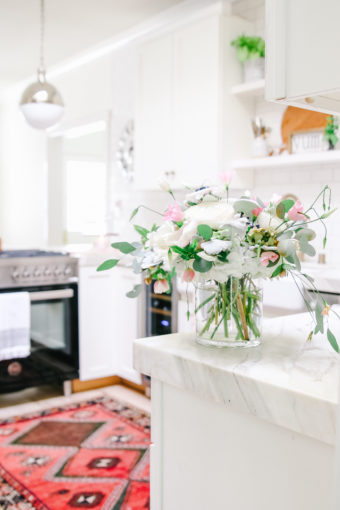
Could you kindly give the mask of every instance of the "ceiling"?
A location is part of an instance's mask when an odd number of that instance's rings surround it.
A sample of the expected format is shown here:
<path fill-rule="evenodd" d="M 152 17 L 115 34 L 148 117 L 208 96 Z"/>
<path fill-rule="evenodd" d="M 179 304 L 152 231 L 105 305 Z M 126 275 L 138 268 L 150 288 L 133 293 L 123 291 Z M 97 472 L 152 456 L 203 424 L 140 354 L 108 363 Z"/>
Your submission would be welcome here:
<path fill-rule="evenodd" d="M 51 66 L 80 52 L 133 26 L 142 22 L 166 9 L 179 3 L 184 0 L 45 0 L 46 35 L 45 40 L 45 59 L 47 67 Z M 40 0 L 0 0 L 0 85 L 6 85 L 25 78 L 33 74 L 38 65 L 39 55 L 39 19 Z"/>

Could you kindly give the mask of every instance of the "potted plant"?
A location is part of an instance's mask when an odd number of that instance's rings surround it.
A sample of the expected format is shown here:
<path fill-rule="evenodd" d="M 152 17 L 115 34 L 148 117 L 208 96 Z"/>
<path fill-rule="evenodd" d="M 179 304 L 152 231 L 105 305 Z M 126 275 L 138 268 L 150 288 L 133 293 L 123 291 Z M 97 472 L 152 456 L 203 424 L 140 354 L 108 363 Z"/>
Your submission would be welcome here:
<path fill-rule="evenodd" d="M 243 64 L 244 82 L 255 81 L 264 78 L 264 68 L 265 46 L 265 42 L 263 38 L 258 36 L 251 36 L 241 35 L 230 43 L 237 49 L 237 58 Z"/>
<path fill-rule="evenodd" d="M 324 140 L 328 142 L 328 150 L 334 150 L 337 143 L 339 139 L 337 135 L 337 133 L 339 126 L 338 122 L 338 118 L 334 116 L 329 116 L 331 117 L 327 117 L 327 124 L 324 131 Z"/>

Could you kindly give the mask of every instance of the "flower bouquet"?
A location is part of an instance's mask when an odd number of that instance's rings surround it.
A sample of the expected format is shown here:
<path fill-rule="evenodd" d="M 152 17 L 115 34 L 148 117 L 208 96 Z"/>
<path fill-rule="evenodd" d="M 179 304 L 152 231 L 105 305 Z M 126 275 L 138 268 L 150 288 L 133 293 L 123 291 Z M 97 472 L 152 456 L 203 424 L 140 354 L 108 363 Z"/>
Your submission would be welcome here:
<path fill-rule="evenodd" d="M 301 269 L 299 253 L 315 256 L 315 250 L 311 242 L 316 236 L 310 225 L 320 222 L 324 228 L 324 246 L 327 239 L 326 219 L 333 211 L 331 207 L 331 191 L 326 185 L 309 207 L 304 208 L 300 202 L 273 196 L 268 203 L 247 193 L 238 198 L 229 198 L 230 174 L 223 173 L 223 185 L 204 187 L 194 190 L 189 189 L 183 203 L 178 202 L 166 181 L 161 182 L 162 188 L 170 194 L 171 202 L 165 212 L 154 212 L 162 217 L 161 222 L 148 229 L 138 225 L 133 225 L 141 240 L 135 242 L 118 242 L 111 245 L 123 254 L 130 257 L 132 270 L 140 274 L 147 285 L 152 284 L 154 293 L 170 293 L 173 279 L 178 276 L 188 283 L 192 282 L 196 287 L 195 313 L 196 317 L 197 341 L 205 345 L 224 346 L 254 346 L 259 344 L 261 339 L 262 298 L 261 279 L 281 278 L 290 275 L 296 284 L 315 323 L 307 339 L 327 329 L 327 338 L 335 351 L 339 350 L 336 338 L 326 324 L 327 315 L 332 311 L 315 287 L 313 279 Z M 109 259 L 99 266 L 98 271 L 107 270 L 117 265 L 121 259 Z M 142 289 L 142 283 L 137 285 L 128 293 L 128 297 L 137 297 Z M 132 213 L 130 221 L 135 217 L 142 206 L 138 206 Z M 310 304 L 316 302 L 315 308 Z"/>

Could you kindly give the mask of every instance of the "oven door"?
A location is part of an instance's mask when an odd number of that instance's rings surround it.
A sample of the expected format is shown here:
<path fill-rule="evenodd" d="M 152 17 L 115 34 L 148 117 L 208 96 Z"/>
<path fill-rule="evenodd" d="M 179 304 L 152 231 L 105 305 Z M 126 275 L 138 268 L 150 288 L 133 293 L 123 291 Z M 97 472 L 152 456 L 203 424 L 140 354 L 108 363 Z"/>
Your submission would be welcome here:
<path fill-rule="evenodd" d="M 38 353 L 48 353 L 50 357 L 54 357 L 68 363 L 74 368 L 78 368 L 78 307 L 77 284 L 68 284 L 34 287 L 30 287 L 5 289 L 1 289 L 0 292 L 28 292 L 30 297 L 31 307 L 31 355 Z"/>

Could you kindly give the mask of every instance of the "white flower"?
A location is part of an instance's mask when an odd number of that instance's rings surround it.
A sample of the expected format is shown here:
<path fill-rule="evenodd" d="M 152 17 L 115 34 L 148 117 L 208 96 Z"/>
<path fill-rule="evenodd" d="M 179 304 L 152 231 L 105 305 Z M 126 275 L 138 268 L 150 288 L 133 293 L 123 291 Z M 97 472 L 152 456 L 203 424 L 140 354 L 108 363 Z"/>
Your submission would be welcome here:
<path fill-rule="evenodd" d="M 162 174 L 159 178 L 158 180 L 158 184 L 160 188 L 164 191 L 169 192 L 171 191 L 171 185 L 170 180 L 164 175 L 166 174 Z"/>
<path fill-rule="evenodd" d="M 215 201 L 227 197 L 227 192 L 225 186 L 209 186 L 190 193 L 186 195 L 185 200 L 187 202 L 192 202 L 197 203 L 201 201 L 201 200 L 206 201 Z"/>
<path fill-rule="evenodd" d="M 210 226 L 211 228 L 218 229 L 234 216 L 234 210 L 232 206 L 227 201 L 221 200 L 220 201 L 208 202 L 203 202 L 189 208 L 185 211 L 184 216 L 185 220 L 194 221 L 198 224 L 205 224 Z"/>
<path fill-rule="evenodd" d="M 145 246 L 152 249 L 161 250 L 168 250 L 169 246 L 176 244 L 177 235 L 174 224 L 170 221 L 166 221 L 155 231 L 148 233 L 148 240 Z"/>
<path fill-rule="evenodd" d="M 228 227 L 227 226 L 231 227 L 239 233 L 240 235 L 244 235 L 248 227 L 248 218 L 244 216 L 242 217 L 238 214 L 234 216 L 234 219 L 227 221 L 224 227 Z"/>
<path fill-rule="evenodd" d="M 227 241 L 223 240 L 214 239 L 209 241 L 208 241 L 201 244 L 201 246 L 205 252 L 209 255 L 216 255 L 223 251 L 230 250 L 232 243 L 231 241 Z"/>
<path fill-rule="evenodd" d="M 257 218 L 256 223 L 260 225 L 261 228 L 267 228 L 271 227 L 276 230 L 281 224 L 282 226 L 282 220 L 281 220 L 275 215 L 273 215 L 265 211 L 262 211 Z"/>
<path fill-rule="evenodd" d="M 162 256 L 152 251 L 146 251 L 142 260 L 141 267 L 142 269 L 146 269 L 150 267 L 155 266 L 161 263 L 163 260 Z"/>

